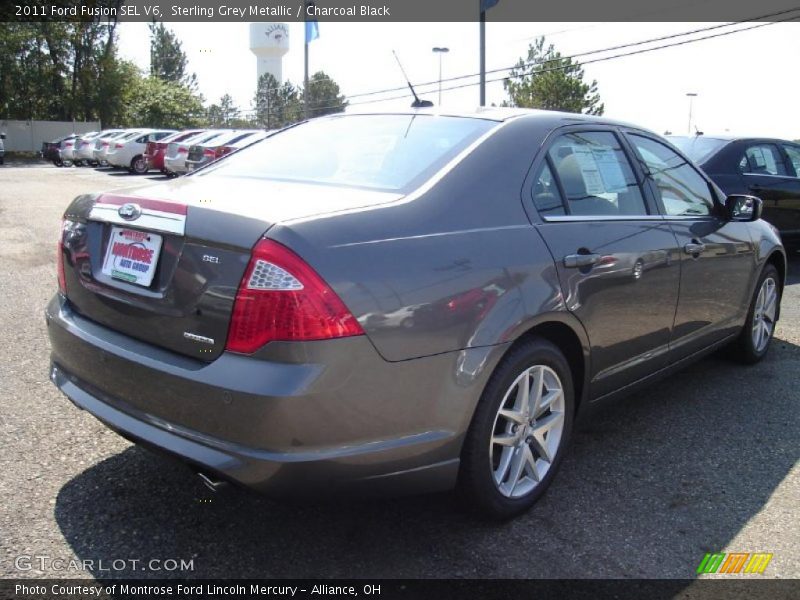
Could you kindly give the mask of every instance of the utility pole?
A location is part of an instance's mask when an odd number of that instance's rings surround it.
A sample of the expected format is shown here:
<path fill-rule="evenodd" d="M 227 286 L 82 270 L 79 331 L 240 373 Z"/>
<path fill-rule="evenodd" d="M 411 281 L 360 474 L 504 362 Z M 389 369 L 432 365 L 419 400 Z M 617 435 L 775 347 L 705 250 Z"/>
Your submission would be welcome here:
<path fill-rule="evenodd" d="M 438 106 L 441 106 L 442 102 L 442 55 L 449 52 L 449 48 L 445 47 L 435 47 L 431 49 L 433 53 L 438 54 L 439 60 L 439 71 L 438 94 Z"/>
<path fill-rule="evenodd" d="M 691 135 L 692 131 L 692 122 L 693 104 L 694 98 L 698 96 L 698 94 L 693 92 L 689 92 L 685 94 L 689 99 L 689 106 L 688 127 L 687 125 L 688 130 L 688 134 Z"/>

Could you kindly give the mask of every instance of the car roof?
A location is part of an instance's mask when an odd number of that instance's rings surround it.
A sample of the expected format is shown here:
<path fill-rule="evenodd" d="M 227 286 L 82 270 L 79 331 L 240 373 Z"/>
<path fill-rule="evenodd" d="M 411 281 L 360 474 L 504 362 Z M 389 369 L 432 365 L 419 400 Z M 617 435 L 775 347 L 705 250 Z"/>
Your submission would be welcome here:
<path fill-rule="evenodd" d="M 544 124 L 554 127 L 571 124 L 589 123 L 628 127 L 641 130 L 646 129 L 638 125 L 618 120 L 586 114 L 546 110 L 511 107 L 477 107 L 458 110 L 434 107 L 426 108 L 386 111 L 358 110 L 346 110 L 345 115 L 423 115 L 470 118 L 503 122 L 521 118 L 538 121 Z M 329 117 L 334 117 L 343 113 L 337 113 Z"/>
<path fill-rule="evenodd" d="M 691 139 L 696 137 L 716 140 L 728 142 L 749 141 L 783 143 L 795 143 L 791 140 L 766 136 L 738 135 L 725 134 L 719 135 L 705 133 L 699 136 L 693 135 L 675 135 L 671 134 L 664 137 L 668 139 L 678 138 Z"/>

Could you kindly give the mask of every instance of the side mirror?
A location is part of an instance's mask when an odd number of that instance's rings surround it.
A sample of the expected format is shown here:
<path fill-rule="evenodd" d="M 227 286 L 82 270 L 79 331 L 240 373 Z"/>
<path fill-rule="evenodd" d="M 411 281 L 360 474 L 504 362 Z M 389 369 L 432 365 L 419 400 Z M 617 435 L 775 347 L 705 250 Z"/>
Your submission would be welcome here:
<path fill-rule="evenodd" d="M 726 212 L 729 219 L 735 221 L 751 222 L 760 219 L 762 214 L 763 206 L 762 200 L 758 197 L 746 195 L 731 195 L 726 198 L 725 202 Z"/>
<path fill-rule="evenodd" d="M 6 133 L 0 133 L 0 139 L 5 140 L 6 138 Z"/>

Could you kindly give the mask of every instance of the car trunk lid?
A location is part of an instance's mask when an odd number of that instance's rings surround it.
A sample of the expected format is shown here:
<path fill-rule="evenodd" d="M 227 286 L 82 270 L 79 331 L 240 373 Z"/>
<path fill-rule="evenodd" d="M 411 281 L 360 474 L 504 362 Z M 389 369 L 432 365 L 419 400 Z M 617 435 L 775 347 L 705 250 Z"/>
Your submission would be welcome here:
<path fill-rule="evenodd" d="M 395 200 L 398 194 L 302 184 L 291 184 L 247 178 L 204 178 L 195 176 L 124 193 L 79 197 L 70 207 L 64 217 L 74 223 L 64 237 L 64 260 L 67 296 L 76 312 L 114 330 L 169 350 L 205 361 L 214 360 L 224 350 L 235 297 L 255 243 L 277 222 Z"/>

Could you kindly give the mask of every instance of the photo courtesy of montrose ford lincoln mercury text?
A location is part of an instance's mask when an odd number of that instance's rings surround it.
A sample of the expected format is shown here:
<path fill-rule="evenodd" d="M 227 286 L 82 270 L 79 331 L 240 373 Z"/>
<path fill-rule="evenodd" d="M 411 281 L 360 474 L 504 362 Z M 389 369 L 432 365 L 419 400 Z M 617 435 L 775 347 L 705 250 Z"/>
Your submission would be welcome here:
<path fill-rule="evenodd" d="M 59 290 L 45 311 L 52 348 L 51 381 L 77 405 L 129 439 L 180 458 L 213 484 L 227 480 L 276 496 L 330 492 L 399 494 L 454 489 L 485 515 L 508 518 L 530 507 L 550 484 L 567 449 L 574 424 L 602 400 L 628 393 L 725 345 L 732 358 L 754 364 L 767 353 L 779 314 L 787 260 L 777 230 L 761 219 L 761 199 L 742 195 L 727 197 L 671 143 L 636 126 L 584 115 L 512 109 L 484 109 L 447 114 L 424 111 L 329 116 L 301 123 L 204 166 L 187 177 L 130 190 L 80 196 L 66 209 L 58 251 Z"/>

